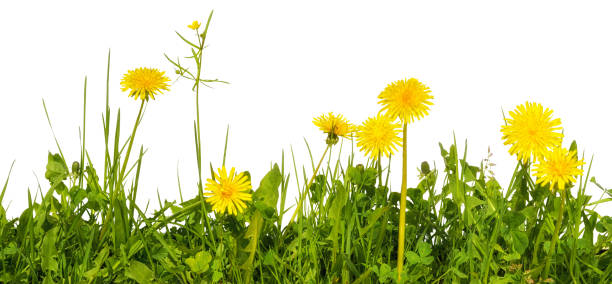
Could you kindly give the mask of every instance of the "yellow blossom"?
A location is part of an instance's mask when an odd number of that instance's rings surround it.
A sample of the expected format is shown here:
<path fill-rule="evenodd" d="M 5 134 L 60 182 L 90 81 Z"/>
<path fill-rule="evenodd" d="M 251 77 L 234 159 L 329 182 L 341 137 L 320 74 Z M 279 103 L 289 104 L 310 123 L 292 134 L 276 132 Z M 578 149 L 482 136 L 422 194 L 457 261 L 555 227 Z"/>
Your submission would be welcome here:
<path fill-rule="evenodd" d="M 241 213 L 246 207 L 245 201 L 250 201 L 252 197 L 250 192 L 251 186 L 250 181 L 245 173 L 235 174 L 235 168 L 231 168 L 229 176 L 224 165 L 214 175 L 214 179 L 207 179 L 206 188 L 207 192 L 204 193 L 207 202 L 211 204 L 213 210 L 219 213 L 227 212 L 230 214 L 237 215 L 237 213 Z"/>
<path fill-rule="evenodd" d="M 525 163 L 532 157 L 534 162 L 541 158 L 547 152 L 552 148 L 560 145 L 563 135 L 559 132 L 562 128 L 560 118 L 553 119 L 552 116 L 553 111 L 547 108 L 545 110 L 541 104 L 527 102 L 517 107 L 516 110 L 510 112 L 510 118 L 506 119 L 507 125 L 501 126 L 501 131 L 503 135 L 504 145 L 512 145 L 509 151 L 511 155 L 516 154 L 518 159 Z"/>
<path fill-rule="evenodd" d="M 379 104 L 383 105 L 381 112 L 386 111 L 386 114 L 394 119 L 398 118 L 405 123 L 410 123 L 423 117 L 428 114 L 429 106 L 434 104 L 430 101 L 434 97 L 430 95 L 431 89 L 416 79 L 412 78 L 407 80 L 399 80 L 390 84 L 379 94 L 378 98 L 380 99 Z"/>
<path fill-rule="evenodd" d="M 379 114 L 375 117 L 369 117 L 364 123 L 358 127 L 356 134 L 357 140 L 357 145 L 365 154 L 370 156 L 373 159 L 378 159 L 378 155 L 383 155 L 390 156 L 393 152 L 397 150 L 397 146 L 401 145 L 402 140 L 399 135 L 401 127 L 400 124 L 393 122 L 393 119 L 385 115 Z"/>
<path fill-rule="evenodd" d="M 200 26 L 201 25 L 200 22 L 197 21 L 193 21 L 192 24 L 188 25 L 188 29 L 189 28 L 193 30 L 197 30 Z"/>
<path fill-rule="evenodd" d="M 130 70 L 125 74 L 120 83 L 123 91 L 131 90 L 129 96 L 132 96 L 136 99 L 148 100 L 150 98 L 155 99 L 155 95 L 161 94 L 163 91 L 169 91 L 167 82 L 171 80 L 163 74 L 166 73 L 154 68 L 148 68 L 139 68 L 132 70 Z"/>
<path fill-rule="evenodd" d="M 324 114 L 320 116 L 313 119 L 313 122 L 319 129 L 328 134 L 327 143 L 330 144 L 336 144 L 339 138 L 337 137 L 349 137 L 354 130 L 354 126 L 347 121 L 341 114 L 335 116 L 332 112 L 328 112 L 327 116 Z"/>
<path fill-rule="evenodd" d="M 575 151 L 568 151 L 567 149 L 560 147 L 555 147 L 550 151 L 546 152 L 541 160 L 534 167 L 534 175 L 538 178 L 537 183 L 544 186 L 550 184 L 551 191 L 552 189 L 564 190 L 570 183 L 576 183 L 576 176 L 580 176 L 584 173 L 580 167 L 585 164 L 583 160 L 578 160 L 577 155 Z"/>

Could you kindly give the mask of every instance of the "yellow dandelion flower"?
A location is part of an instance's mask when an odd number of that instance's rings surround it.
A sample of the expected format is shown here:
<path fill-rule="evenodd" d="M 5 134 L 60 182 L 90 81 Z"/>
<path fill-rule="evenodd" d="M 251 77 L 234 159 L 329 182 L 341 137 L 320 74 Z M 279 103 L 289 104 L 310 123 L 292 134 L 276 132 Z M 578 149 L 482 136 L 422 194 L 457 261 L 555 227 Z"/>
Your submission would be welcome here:
<path fill-rule="evenodd" d="M 400 80 L 390 84 L 379 94 L 378 98 L 380 99 L 379 104 L 383 105 L 381 112 L 386 111 L 387 114 L 393 118 L 398 118 L 403 122 L 410 123 L 423 117 L 428 114 L 429 106 L 434 104 L 429 100 L 434 98 L 430 95 L 431 89 L 416 79 L 412 78 L 407 80 Z"/>
<path fill-rule="evenodd" d="M 399 123 L 394 123 L 393 119 L 388 116 L 379 113 L 376 117 L 369 118 L 361 125 L 357 129 L 356 133 L 357 141 L 357 145 L 365 154 L 370 156 L 373 159 L 378 159 L 378 156 L 383 154 L 389 157 L 393 152 L 397 150 L 397 146 L 401 145 L 402 140 L 399 135 L 401 127 Z"/>
<path fill-rule="evenodd" d="M 354 130 L 354 126 L 347 121 L 341 114 L 335 116 L 332 112 L 328 112 L 327 116 L 324 114 L 320 116 L 313 119 L 313 122 L 319 129 L 328 134 L 327 143 L 330 144 L 337 144 L 339 137 L 349 137 Z"/>
<path fill-rule="evenodd" d="M 527 102 L 518 106 L 515 110 L 510 112 L 510 118 L 506 119 L 507 125 L 501 126 L 501 131 L 503 135 L 504 145 L 512 145 L 509 151 L 511 155 L 516 154 L 518 159 L 526 163 L 532 156 L 534 162 L 541 158 L 547 152 L 554 147 L 561 145 L 563 135 L 558 131 L 562 129 L 560 118 L 552 119 L 552 115 L 553 111 L 547 108 L 545 110 L 541 104 Z"/>
<path fill-rule="evenodd" d="M 192 24 L 188 25 L 187 27 L 193 30 L 197 30 L 200 26 L 201 25 L 200 22 L 196 21 L 193 21 Z"/>
<path fill-rule="evenodd" d="M 163 74 L 166 73 L 154 68 L 138 68 L 133 70 L 129 70 L 124 76 L 120 83 L 123 91 L 131 90 L 129 96 L 132 96 L 136 99 L 148 100 L 150 98 L 155 99 L 154 96 L 162 93 L 162 91 L 169 91 L 167 82 L 171 80 Z"/>
<path fill-rule="evenodd" d="M 564 190 L 569 183 L 576 183 L 576 176 L 582 176 L 583 170 L 579 168 L 586 163 L 582 160 L 578 160 L 577 155 L 575 151 L 568 151 L 567 149 L 560 147 L 555 147 L 550 151 L 546 152 L 541 160 L 534 167 L 534 175 L 538 178 L 536 183 L 544 185 L 550 184 L 551 190 L 554 189 Z"/>
<path fill-rule="evenodd" d="M 218 169 L 218 173 L 214 173 L 214 179 L 207 179 L 206 188 L 207 192 L 204 193 L 207 202 L 211 204 L 213 210 L 219 213 L 223 213 L 227 211 L 230 214 L 237 215 L 237 213 L 241 213 L 246 207 L 246 201 L 250 201 L 252 197 L 248 191 L 251 189 L 250 181 L 245 173 L 235 174 L 235 168 L 231 168 L 229 175 L 227 173 L 225 166 Z"/>

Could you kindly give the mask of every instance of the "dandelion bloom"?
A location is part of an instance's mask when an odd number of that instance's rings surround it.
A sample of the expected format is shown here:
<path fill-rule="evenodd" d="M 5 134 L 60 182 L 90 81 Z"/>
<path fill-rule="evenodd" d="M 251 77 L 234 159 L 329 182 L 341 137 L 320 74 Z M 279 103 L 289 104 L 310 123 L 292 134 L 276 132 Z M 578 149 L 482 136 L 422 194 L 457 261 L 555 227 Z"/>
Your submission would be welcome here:
<path fill-rule="evenodd" d="M 338 137 L 345 137 L 350 136 L 354 129 L 354 126 L 347 121 L 341 114 L 335 116 L 332 112 L 328 112 L 327 116 L 324 114 L 316 118 L 314 118 L 313 122 L 319 129 L 328 134 L 327 143 L 330 144 L 336 144 L 338 140 Z"/>
<path fill-rule="evenodd" d="M 518 159 L 526 163 L 532 156 L 534 162 L 544 156 L 544 154 L 554 147 L 560 146 L 563 135 L 558 131 L 562 129 L 560 118 L 552 119 L 552 115 L 553 111 L 547 108 L 545 110 L 541 104 L 527 102 L 518 106 L 515 110 L 510 112 L 510 118 L 506 119 L 507 125 L 502 125 L 501 130 L 503 135 L 504 145 L 512 145 L 509 151 L 511 155 L 516 154 Z"/>
<path fill-rule="evenodd" d="M 188 25 L 187 27 L 193 30 L 196 30 L 200 27 L 200 23 L 197 21 L 193 21 L 192 24 Z"/>
<path fill-rule="evenodd" d="M 171 80 L 163 74 L 166 73 L 154 68 L 148 68 L 138 68 L 134 70 L 129 70 L 124 76 L 120 83 L 123 91 L 131 90 L 129 96 L 134 96 L 135 100 L 139 98 L 148 101 L 149 97 L 155 99 L 154 95 L 160 94 L 164 91 L 169 91 L 167 82 Z"/>
<path fill-rule="evenodd" d="M 583 170 L 579 168 L 586 163 L 582 160 L 578 160 L 577 156 L 575 151 L 568 151 L 567 149 L 560 147 L 556 147 L 543 155 L 543 159 L 539 160 L 539 163 L 534 166 L 534 175 L 538 178 L 536 183 L 544 185 L 550 184 L 551 191 L 554 188 L 561 190 L 565 189 L 566 185 L 576 182 L 576 176 L 582 176 Z"/>
<path fill-rule="evenodd" d="M 430 95 L 431 89 L 416 79 L 412 78 L 407 80 L 399 80 L 390 84 L 379 94 L 378 98 L 380 99 L 379 104 L 383 105 L 381 112 L 386 111 L 387 114 L 393 118 L 398 118 L 403 122 L 410 123 L 423 117 L 428 114 L 429 106 L 434 104 L 429 100 L 434 98 Z"/>
<path fill-rule="evenodd" d="M 223 213 L 227 211 L 230 214 L 237 215 L 237 213 L 241 213 L 246 207 L 245 201 L 251 201 L 251 193 L 247 192 L 251 189 L 250 179 L 243 173 L 236 175 L 233 166 L 228 176 L 225 166 L 222 167 L 218 169 L 218 173 L 214 173 L 214 179 L 207 179 L 206 188 L 207 192 L 204 193 L 207 202 L 211 204 L 213 210 L 219 213 Z"/>
<path fill-rule="evenodd" d="M 373 159 L 378 159 L 378 156 L 383 154 L 389 157 L 397 148 L 395 147 L 401 145 L 401 139 L 399 135 L 401 126 L 400 124 L 394 122 L 394 120 L 388 116 L 379 113 L 376 117 L 368 118 L 363 124 L 358 127 L 356 134 L 358 147 Z"/>

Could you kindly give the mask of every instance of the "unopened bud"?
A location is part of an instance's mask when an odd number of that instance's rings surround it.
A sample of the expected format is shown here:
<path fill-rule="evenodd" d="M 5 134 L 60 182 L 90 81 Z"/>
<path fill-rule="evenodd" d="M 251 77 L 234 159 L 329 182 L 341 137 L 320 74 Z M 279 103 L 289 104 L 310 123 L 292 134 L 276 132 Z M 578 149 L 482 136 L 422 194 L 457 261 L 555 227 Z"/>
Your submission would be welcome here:
<path fill-rule="evenodd" d="M 80 171 L 80 166 L 79 162 L 75 161 L 72 164 L 72 173 L 78 174 Z"/>
<path fill-rule="evenodd" d="M 430 167 L 428 163 L 429 162 L 423 161 L 421 164 L 421 171 L 423 175 L 426 175 L 430 173 Z"/>

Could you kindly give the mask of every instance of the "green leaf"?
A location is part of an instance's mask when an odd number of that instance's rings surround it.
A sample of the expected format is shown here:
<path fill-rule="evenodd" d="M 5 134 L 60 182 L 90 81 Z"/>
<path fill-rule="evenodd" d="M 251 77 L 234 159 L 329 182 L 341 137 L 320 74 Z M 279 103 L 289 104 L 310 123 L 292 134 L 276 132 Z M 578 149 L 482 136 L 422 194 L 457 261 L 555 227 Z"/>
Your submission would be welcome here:
<path fill-rule="evenodd" d="M 527 235 L 525 232 L 514 230 L 510 231 L 513 241 L 513 246 L 516 252 L 517 252 L 522 255 L 528 246 L 529 244 L 529 240 Z"/>
<path fill-rule="evenodd" d="M 129 265 L 125 272 L 125 276 L 133 280 L 134 280 L 138 283 L 142 284 L 147 283 L 145 284 L 152 283 L 154 278 L 154 274 L 152 270 L 146 265 L 140 262 L 135 260 L 131 260 Z"/>
<path fill-rule="evenodd" d="M 574 151 L 574 152 L 577 156 L 577 145 L 576 140 L 573 140 L 570 146 L 569 150 L 570 152 Z"/>
<path fill-rule="evenodd" d="M 407 253 L 406 251 L 406 260 L 408 264 L 413 265 L 419 263 L 421 258 L 420 259 L 419 255 L 412 251 L 408 251 Z"/>
<path fill-rule="evenodd" d="M 273 169 L 268 172 L 261 181 L 259 187 L 252 197 L 256 205 L 255 208 L 264 208 L 268 207 L 275 208 L 279 194 L 278 189 L 280 185 L 282 178 L 278 165 L 275 163 Z M 264 222 L 263 214 L 270 210 L 264 210 L 262 214 L 258 209 L 251 217 L 249 221 L 249 226 L 244 237 L 250 241 L 245 248 L 245 251 L 249 253 L 248 259 L 242 264 L 241 268 L 245 270 L 245 274 L 250 274 L 253 270 L 253 261 L 259 240 L 259 236 L 263 228 Z M 252 275 L 245 275 L 245 277 L 252 277 Z"/>
<path fill-rule="evenodd" d="M 222 279 L 223 275 L 222 273 L 218 271 L 214 271 L 212 277 L 212 279 L 213 283 L 217 283 L 218 282 Z"/>
<path fill-rule="evenodd" d="M 57 272 L 58 268 L 58 264 L 55 258 L 57 257 L 57 252 L 55 244 L 57 239 L 57 234 L 60 227 L 55 227 L 50 230 L 46 232 L 42 244 L 42 263 L 41 263 L 43 271 L 50 271 Z"/>
<path fill-rule="evenodd" d="M 417 245 L 417 249 L 419 256 L 424 257 L 428 256 L 431 254 L 432 250 L 429 243 L 423 242 L 424 241 L 419 241 Z"/>
<path fill-rule="evenodd" d="M 426 257 L 422 257 L 421 259 L 421 263 L 424 265 L 429 265 L 434 262 L 434 257 L 432 256 L 428 256 Z"/>
<path fill-rule="evenodd" d="M 485 201 L 473 196 L 466 196 L 466 208 L 469 210 L 479 205 L 485 204 Z"/>
<path fill-rule="evenodd" d="M 334 243 L 334 249 L 337 245 L 337 235 L 340 231 L 340 227 L 342 222 L 343 216 L 342 212 L 348 198 L 348 194 L 346 189 L 339 181 L 336 185 L 336 193 L 334 198 L 330 209 L 329 214 L 331 220 L 332 228 L 329 237 Z"/>
<path fill-rule="evenodd" d="M 362 236 L 366 233 L 376 224 L 378 220 L 383 214 L 389 210 L 389 206 L 384 206 L 386 207 L 381 207 L 376 209 L 373 213 L 368 216 L 367 221 L 367 225 L 364 229 L 360 230 L 359 236 L 361 237 Z"/>
<path fill-rule="evenodd" d="M 274 164 L 273 169 L 268 172 L 263 178 L 260 183 L 260 185 L 253 195 L 253 199 L 255 203 L 269 207 L 276 208 L 277 203 L 279 195 L 278 189 L 281 183 L 282 178 L 281 173 L 277 164 Z"/>
<path fill-rule="evenodd" d="M 522 224 L 525 221 L 525 217 L 522 213 L 514 211 L 512 211 L 507 213 L 507 214 L 503 216 L 503 220 L 508 226 L 508 227 L 512 229 L 517 227 Z"/>
<path fill-rule="evenodd" d="M 50 274 L 47 274 L 44 279 L 43 278 L 42 284 L 54 284 L 57 283 L 53 281 L 53 279 Z"/>
<path fill-rule="evenodd" d="M 87 279 L 90 284 L 98 275 L 99 277 L 98 272 L 99 272 L 102 265 L 106 260 L 109 254 L 109 247 L 104 247 L 98 254 L 95 259 L 94 262 L 94 267 L 91 269 L 85 272 L 84 275 Z"/>
<path fill-rule="evenodd" d="M 264 257 L 264 262 L 263 260 L 264 265 L 272 266 L 273 265 L 276 263 L 275 256 L 275 254 L 273 250 L 268 250 L 270 251 L 267 251 Z"/>
<path fill-rule="evenodd" d="M 209 268 L 209 265 L 212 259 L 212 257 L 210 253 L 206 251 L 201 251 L 197 253 L 196 252 L 195 258 L 190 257 L 185 260 L 185 262 L 190 268 L 192 272 L 197 273 L 202 273 L 206 272 Z"/>
<path fill-rule="evenodd" d="M 49 152 L 48 155 L 48 162 L 46 167 L 45 178 L 53 185 L 62 181 L 68 176 L 69 172 L 67 167 L 61 156 L 58 154 L 54 154 L 54 155 Z"/>

